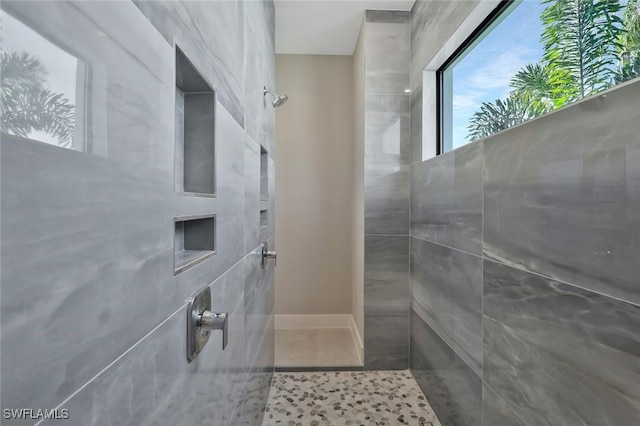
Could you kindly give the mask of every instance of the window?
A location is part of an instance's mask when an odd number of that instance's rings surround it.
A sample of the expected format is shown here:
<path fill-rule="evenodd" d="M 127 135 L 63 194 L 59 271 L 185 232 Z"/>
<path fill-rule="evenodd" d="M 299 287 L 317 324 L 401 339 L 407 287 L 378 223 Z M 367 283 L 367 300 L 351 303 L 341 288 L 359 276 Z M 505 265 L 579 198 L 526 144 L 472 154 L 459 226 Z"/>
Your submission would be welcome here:
<path fill-rule="evenodd" d="M 53 40 L 42 35 L 25 23 L 3 10 L 1 11 L 3 30 L 3 44 L 0 58 L 2 73 L 0 112 L 2 117 L 0 124 L 1 136 L 19 140 L 37 141 L 77 151 L 106 155 L 106 140 L 99 124 L 94 129 L 93 122 L 104 123 L 104 117 L 100 115 L 104 108 L 95 108 L 96 104 L 103 105 L 106 95 L 95 87 L 106 87 L 103 74 Z"/>
<path fill-rule="evenodd" d="M 446 152 L 562 107 L 623 82 L 640 76 L 640 0 L 527 0 L 503 2 L 437 72 L 439 102 L 439 153 Z"/>

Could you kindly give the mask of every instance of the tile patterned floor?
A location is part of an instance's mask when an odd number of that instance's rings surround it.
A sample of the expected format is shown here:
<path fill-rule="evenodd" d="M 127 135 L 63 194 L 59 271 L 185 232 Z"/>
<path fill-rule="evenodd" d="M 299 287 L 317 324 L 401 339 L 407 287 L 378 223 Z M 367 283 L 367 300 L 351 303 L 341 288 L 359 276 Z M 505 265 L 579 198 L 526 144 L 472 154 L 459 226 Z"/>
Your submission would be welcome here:
<path fill-rule="evenodd" d="M 409 371 L 369 371 L 361 372 L 275 373 L 264 417 L 263 426 L 341 426 L 345 425 L 386 426 L 404 425 L 421 426 L 441 426 L 427 400 Z"/>
<path fill-rule="evenodd" d="M 362 365 L 358 357 L 356 347 L 350 329 L 346 328 L 333 328 L 331 329 L 276 329 L 275 334 L 275 363 L 276 367 L 350 367 Z"/>

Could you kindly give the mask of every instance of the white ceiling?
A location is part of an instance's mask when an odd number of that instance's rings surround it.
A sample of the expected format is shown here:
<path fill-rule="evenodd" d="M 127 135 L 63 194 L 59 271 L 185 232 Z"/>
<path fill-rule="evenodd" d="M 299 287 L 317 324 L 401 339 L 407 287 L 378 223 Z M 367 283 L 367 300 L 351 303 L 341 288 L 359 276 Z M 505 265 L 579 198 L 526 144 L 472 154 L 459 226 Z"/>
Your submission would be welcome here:
<path fill-rule="evenodd" d="M 392 10 L 409 11 L 415 0 L 275 0 L 276 26 L 276 53 L 283 54 L 349 55 L 353 54 L 363 16 L 365 10 Z"/>

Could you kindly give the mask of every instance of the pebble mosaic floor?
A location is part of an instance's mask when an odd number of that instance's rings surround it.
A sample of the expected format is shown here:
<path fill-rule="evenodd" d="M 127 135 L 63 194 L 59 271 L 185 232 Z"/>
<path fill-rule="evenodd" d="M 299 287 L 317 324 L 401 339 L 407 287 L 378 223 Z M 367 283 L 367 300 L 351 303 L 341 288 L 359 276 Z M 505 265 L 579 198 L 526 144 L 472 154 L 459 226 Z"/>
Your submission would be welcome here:
<path fill-rule="evenodd" d="M 427 400 L 409 371 L 377 371 L 355 372 L 338 372 L 275 373 L 264 417 L 263 426 L 341 426 L 345 425 L 384 426 L 406 425 L 419 426 L 441 426 Z"/>

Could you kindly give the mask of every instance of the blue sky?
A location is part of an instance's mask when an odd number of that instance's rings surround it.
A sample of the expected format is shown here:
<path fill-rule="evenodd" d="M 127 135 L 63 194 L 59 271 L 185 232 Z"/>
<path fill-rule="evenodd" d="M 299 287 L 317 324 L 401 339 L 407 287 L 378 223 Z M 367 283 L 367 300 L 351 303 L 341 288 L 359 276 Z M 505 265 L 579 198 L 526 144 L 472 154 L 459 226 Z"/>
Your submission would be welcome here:
<path fill-rule="evenodd" d="M 526 64 L 539 62 L 543 51 L 540 39 L 543 27 L 540 20 L 540 16 L 545 7 L 539 0 L 525 0 L 509 13 L 482 41 L 454 66 L 453 73 L 453 118 L 452 141 L 454 149 L 469 142 L 467 138 L 469 119 L 479 108 L 482 102 L 491 102 L 506 95 L 510 90 L 509 83 L 514 74 Z"/>

